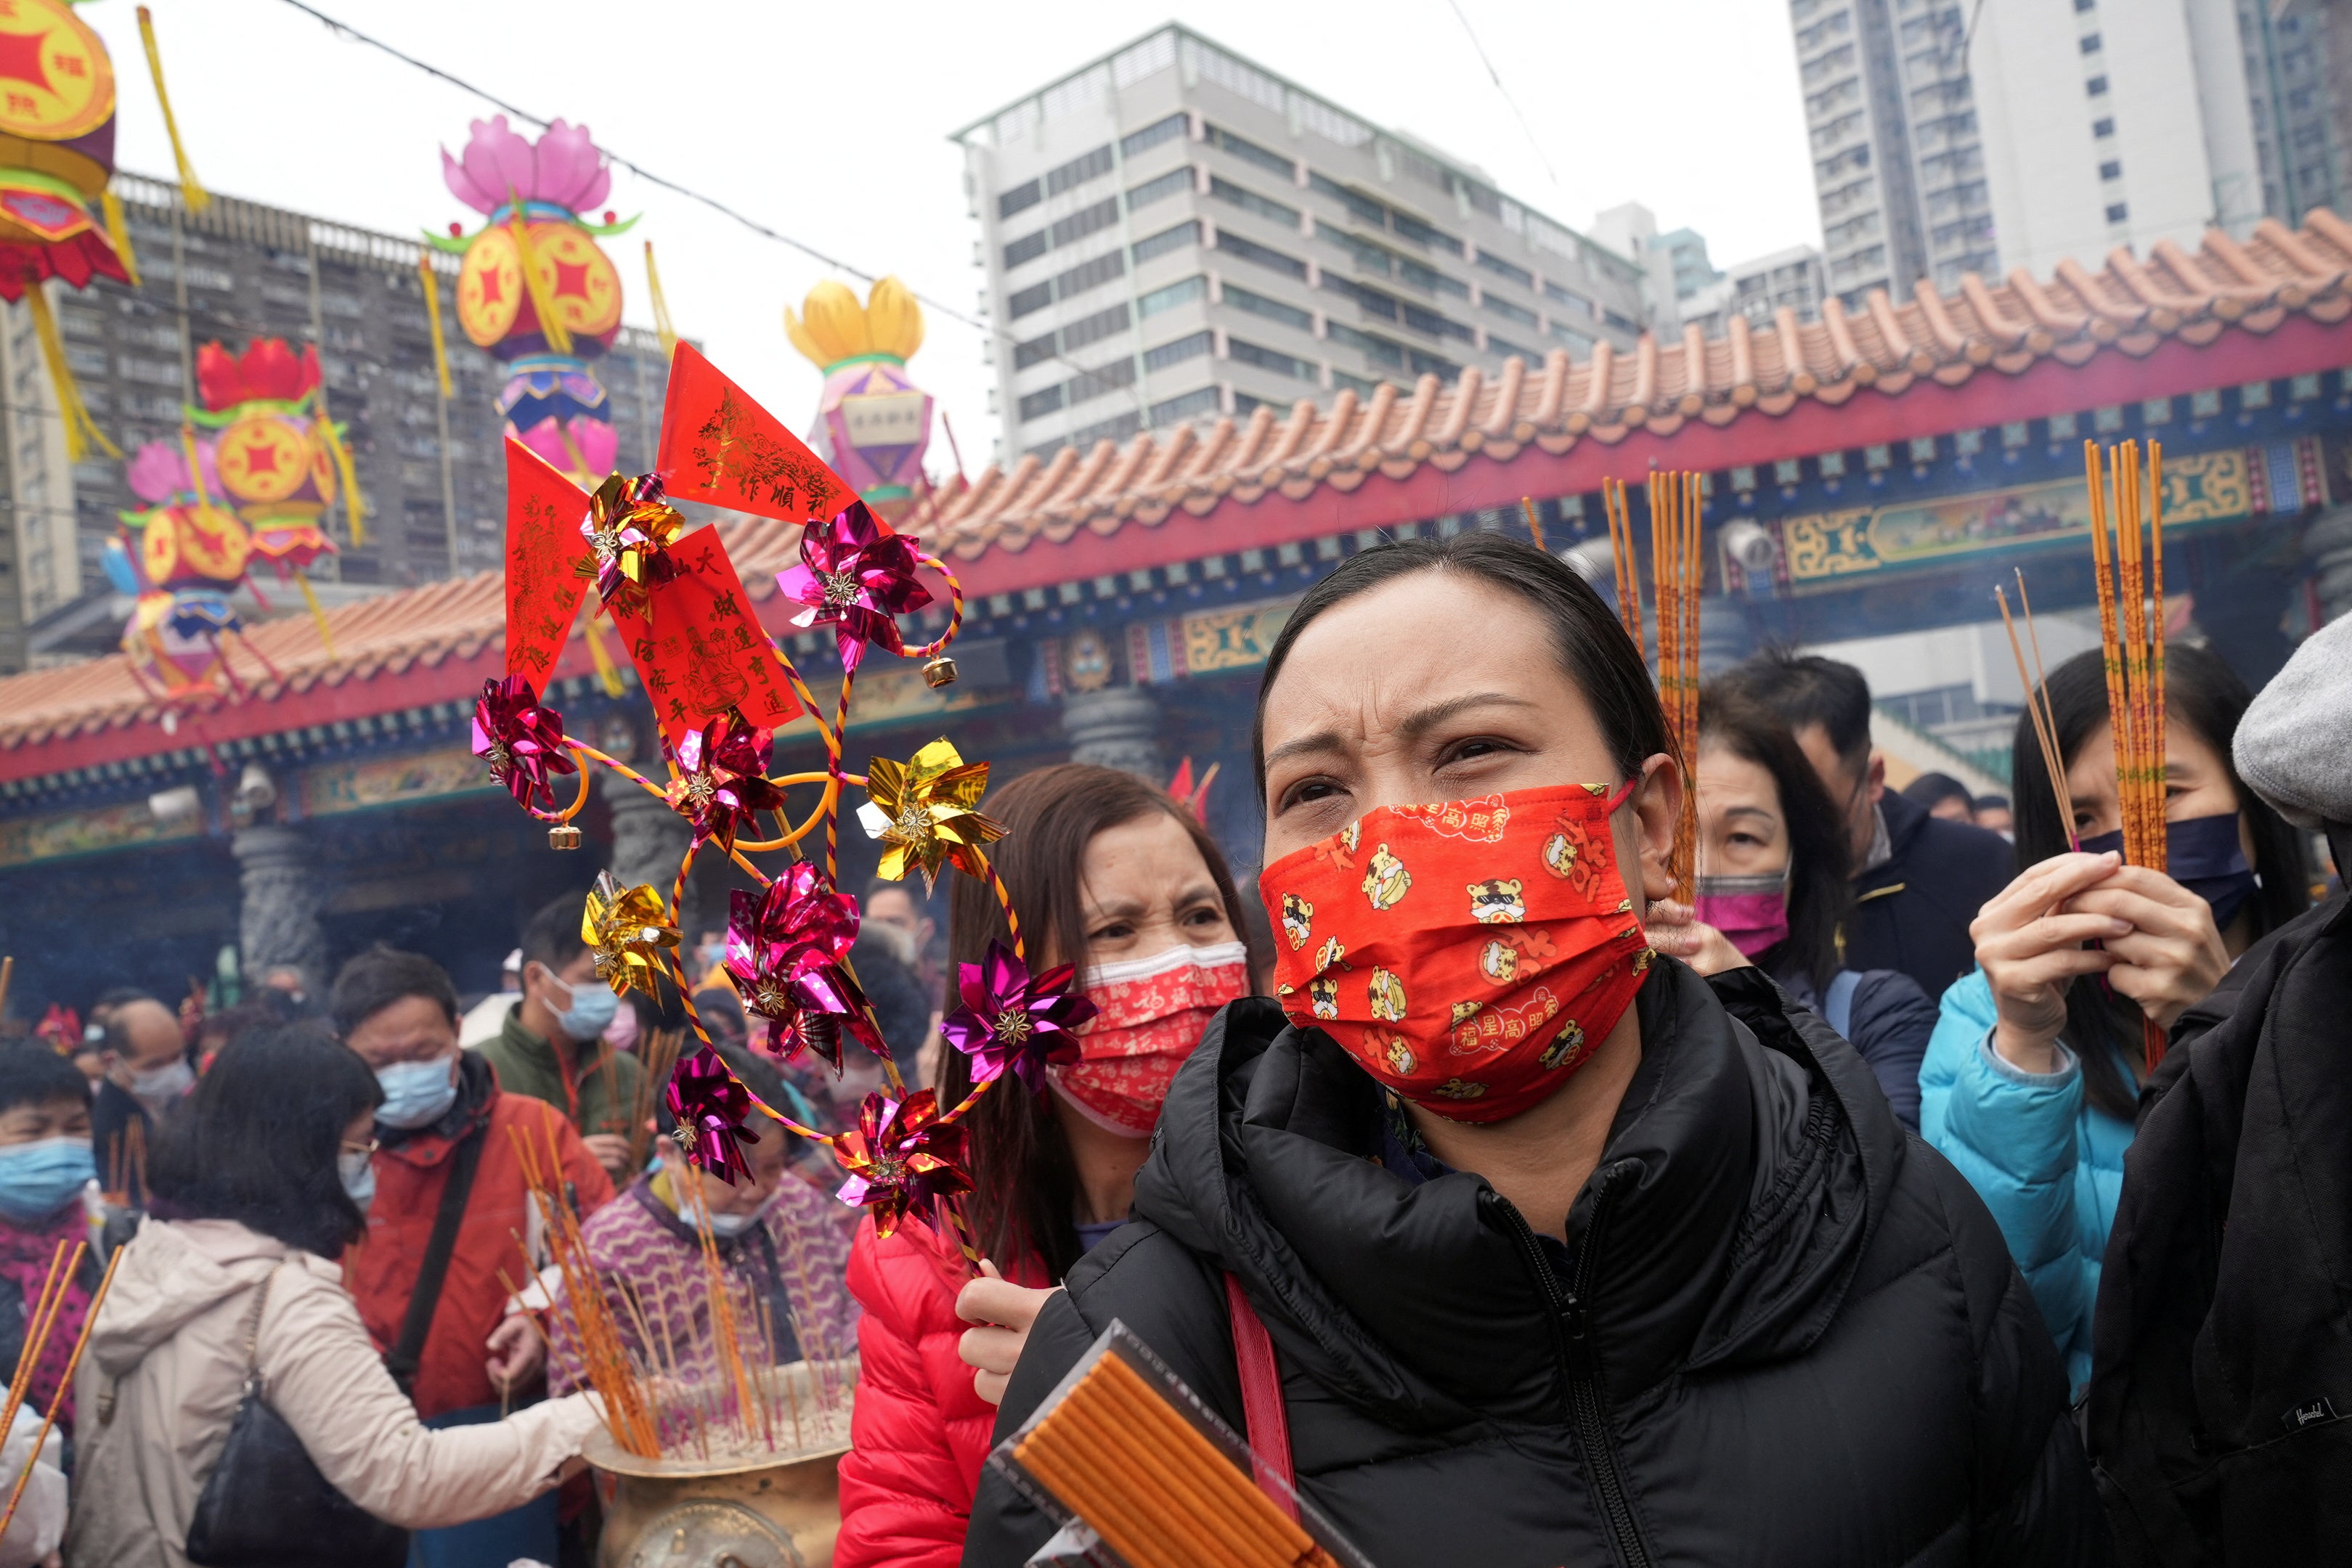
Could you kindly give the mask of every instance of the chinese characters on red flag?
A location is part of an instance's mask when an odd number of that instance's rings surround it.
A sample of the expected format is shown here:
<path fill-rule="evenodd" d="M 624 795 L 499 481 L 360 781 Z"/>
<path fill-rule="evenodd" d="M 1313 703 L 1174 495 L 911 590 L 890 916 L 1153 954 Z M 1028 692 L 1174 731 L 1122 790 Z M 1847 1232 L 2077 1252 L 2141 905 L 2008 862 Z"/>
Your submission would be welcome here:
<path fill-rule="evenodd" d="M 509 491 L 506 554 L 506 670 L 526 677 L 541 695 L 567 637 L 588 579 L 589 547 L 578 531 L 590 500 L 572 482 L 511 437 L 506 443 Z"/>
<path fill-rule="evenodd" d="M 813 452 L 689 345 L 681 342 L 674 352 L 656 465 L 669 495 L 792 522 L 830 519 L 856 498 L 856 493 Z"/>
<path fill-rule="evenodd" d="M 738 578 L 714 528 L 705 528 L 683 538 L 666 552 L 677 573 L 650 590 L 642 613 L 614 605 L 614 614 L 665 736 L 674 747 L 686 734 L 735 706 L 752 726 L 780 728 L 801 712 L 763 632 L 743 597 Z"/>

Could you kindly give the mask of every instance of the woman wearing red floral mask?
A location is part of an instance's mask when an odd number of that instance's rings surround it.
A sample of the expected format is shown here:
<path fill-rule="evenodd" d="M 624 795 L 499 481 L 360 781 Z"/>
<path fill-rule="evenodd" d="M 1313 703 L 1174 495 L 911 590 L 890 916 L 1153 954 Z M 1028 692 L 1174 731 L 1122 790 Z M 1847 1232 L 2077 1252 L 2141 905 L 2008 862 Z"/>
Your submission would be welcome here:
<path fill-rule="evenodd" d="M 1275 997 L 1228 1005 L 1171 1089 L 1127 1228 L 1081 1262 L 1038 1314 L 1003 1400 L 1000 1431 L 1022 1422 L 1116 1317 L 1361 1549 L 1380 1562 L 1531 1568 L 1570 1563 L 2077 1563 L 2103 1559 L 2105 1529 L 2071 1422 L 2060 1362 L 1984 1208 L 1944 1161 L 1902 1130 L 1862 1061 L 1752 967 L 1706 979 L 1648 946 L 1643 922 L 1664 894 L 1683 789 L 1646 669 L 1606 606 L 1562 564 L 1522 544 L 1475 533 L 1361 551 L 1303 597 L 1271 651 L 1260 698 L 1256 743 L 1267 827 L 1260 892 L 1276 929 Z M 993 1474 L 974 1501 L 965 1564 L 1013 1568 L 1052 1534 L 1052 1524 Z"/>
<path fill-rule="evenodd" d="M 990 852 L 1018 913 L 1027 954 L 1039 970 L 1069 963 L 1092 1011 L 1050 1063 L 1036 1092 L 1009 1082 L 981 1099 L 966 1123 L 975 1189 L 965 1208 L 985 1262 L 972 1279 L 955 1243 L 908 1222 L 886 1240 L 862 1223 L 853 1249 L 848 1284 L 865 1309 L 853 1449 L 840 1465 L 844 1523 L 835 1564 L 953 1564 L 961 1560 L 968 1513 L 1004 1385 L 1033 1320 L 1070 1269 L 1128 1218 L 1134 1182 L 1172 1081 L 1219 1008 L 1252 991 L 1240 899 L 1220 852 L 1195 819 L 1163 791 L 1127 773 L 1070 763 L 1022 776 L 988 798 L 987 809 L 1008 831 Z M 1002 908 L 985 883 L 960 877 L 952 884 L 941 1103 L 958 1103 L 972 1085 L 956 1009 L 987 1009 L 991 966 L 1003 964 L 1010 937 Z"/>

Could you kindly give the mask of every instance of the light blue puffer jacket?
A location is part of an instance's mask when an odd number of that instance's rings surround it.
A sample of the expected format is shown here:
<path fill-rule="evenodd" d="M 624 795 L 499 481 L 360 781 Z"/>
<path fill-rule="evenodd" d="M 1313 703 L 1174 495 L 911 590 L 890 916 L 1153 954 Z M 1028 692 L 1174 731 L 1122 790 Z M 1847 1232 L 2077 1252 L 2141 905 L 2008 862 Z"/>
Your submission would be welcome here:
<path fill-rule="evenodd" d="M 1922 1135 L 1957 1167 L 1990 1209 L 2067 1364 L 2071 1384 L 2078 1394 L 2090 1378 L 2093 1312 L 2105 1248 L 2115 1214 L 2134 1127 L 2088 1104 L 2078 1061 L 2063 1045 L 2060 1070 L 2045 1076 L 2024 1073 L 1998 1056 L 1990 1043 L 1997 1009 L 1981 969 L 1958 980 L 1946 991 L 1920 1073 Z"/>

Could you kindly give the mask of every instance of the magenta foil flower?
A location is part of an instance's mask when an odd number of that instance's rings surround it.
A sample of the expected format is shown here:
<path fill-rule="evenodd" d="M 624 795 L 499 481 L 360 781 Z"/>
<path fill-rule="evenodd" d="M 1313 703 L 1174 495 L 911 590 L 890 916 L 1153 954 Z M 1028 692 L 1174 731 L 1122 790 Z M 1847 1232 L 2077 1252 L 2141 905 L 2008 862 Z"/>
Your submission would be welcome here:
<path fill-rule="evenodd" d="M 723 1176 L 731 1185 L 751 1176 L 740 1146 L 757 1140 L 742 1124 L 751 1113 L 752 1098 L 707 1044 L 678 1062 L 666 1089 L 666 1101 L 677 1124 L 677 1140 L 691 1161 Z"/>
<path fill-rule="evenodd" d="M 772 760 L 772 731 L 747 725 L 731 712 L 681 737 L 673 754 L 680 772 L 666 785 L 665 795 L 671 806 L 692 823 L 696 842 L 709 841 L 729 851 L 741 829 L 755 828 L 755 813 L 782 807 L 784 791 L 763 777 Z"/>
<path fill-rule="evenodd" d="M 959 991 L 962 1005 L 940 1021 L 940 1034 L 953 1048 L 971 1058 L 975 1087 L 1011 1070 L 1033 1093 L 1045 1090 L 1047 1060 L 1076 1051 L 1076 1028 L 1092 1019 L 1097 1009 L 1092 1000 L 1069 991 L 1075 967 L 1066 965 L 1032 978 L 1025 964 L 992 938 L 980 963 L 959 965 Z"/>
<path fill-rule="evenodd" d="M 802 563 L 776 574 L 783 596 L 805 607 L 792 622 L 798 627 L 833 624 L 845 671 L 855 671 L 867 643 L 878 643 L 895 653 L 903 646 L 894 617 L 926 606 L 932 596 L 916 579 L 919 542 L 907 536 L 885 532 L 863 502 L 855 502 L 830 521 L 806 525 L 801 541 Z"/>
<path fill-rule="evenodd" d="M 837 893 L 814 862 L 792 864 L 761 893 L 732 892 L 724 964 L 746 1009 L 781 1026 L 771 1053 L 788 1060 L 804 1048 L 814 1050 L 838 1071 L 842 1060 L 837 1031 L 843 1027 L 878 1056 L 888 1056 L 888 1048 L 872 1021 L 869 1005 L 845 963 L 860 923 L 855 900 Z"/>
<path fill-rule="evenodd" d="M 564 742 L 562 716 L 556 710 L 539 705 L 536 691 L 526 677 L 512 675 L 486 682 L 471 724 L 471 747 L 519 804 L 530 809 L 536 796 L 545 796 L 548 809 L 555 804 L 549 780 L 550 774 L 574 774 L 578 768 Z"/>
<path fill-rule="evenodd" d="M 910 1210 L 971 1190 L 962 1126 L 940 1120 L 934 1092 L 923 1088 L 897 1102 L 871 1092 L 860 1106 L 857 1126 L 834 1138 L 835 1157 L 851 1174 L 837 1192 L 842 1202 L 872 1209 L 877 1237 L 887 1239 Z"/>

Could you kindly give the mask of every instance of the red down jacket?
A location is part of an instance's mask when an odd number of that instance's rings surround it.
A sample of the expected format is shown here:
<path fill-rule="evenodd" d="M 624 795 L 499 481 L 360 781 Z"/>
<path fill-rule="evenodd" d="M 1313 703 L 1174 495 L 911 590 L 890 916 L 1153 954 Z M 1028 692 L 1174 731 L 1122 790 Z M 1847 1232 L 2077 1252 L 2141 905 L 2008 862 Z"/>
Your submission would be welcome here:
<path fill-rule="evenodd" d="M 961 1559 L 968 1518 L 998 1410 L 974 1393 L 974 1370 L 960 1359 L 958 1343 L 966 1325 L 955 1313 L 955 1300 L 964 1271 L 931 1233 L 909 1222 L 887 1239 L 877 1239 L 870 1217 L 860 1223 L 852 1248 L 846 1280 L 864 1312 L 858 1333 L 861 1369 L 853 1418 L 853 1446 L 839 1466 L 842 1527 L 833 1559 L 838 1568 L 955 1568 Z M 1025 1285 L 1047 1282 L 1033 1269 L 1006 1273 Z"/>

